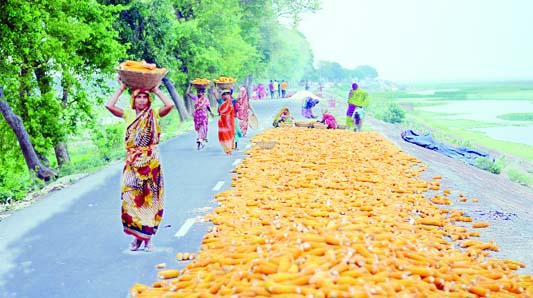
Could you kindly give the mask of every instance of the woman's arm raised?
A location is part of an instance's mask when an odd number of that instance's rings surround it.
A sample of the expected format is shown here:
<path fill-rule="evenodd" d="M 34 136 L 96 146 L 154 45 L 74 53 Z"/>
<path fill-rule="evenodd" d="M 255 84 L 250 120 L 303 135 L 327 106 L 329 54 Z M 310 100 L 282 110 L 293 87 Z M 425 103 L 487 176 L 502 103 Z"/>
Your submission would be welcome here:
<path fill-rule="evenodd" d="M 157 87 L 152 88 L 152 92 L 158 96 L 161 100 L 163 102 L 164 106 L 159 109 L 159 116 L 162 117 L 166 116 L 174 107 L 174 103 L 159 89 L 159 85 L 155 86 Z"/>
<path fill-rule="evenodd" d="M 116 106 L 116 104 L 119 98 L 124 91 L 124 90 L 128 87 L 124 84 L 119 80 L 120 86 L 106 103 L 105 106 L 112 114 L 118 117 L 122 118 L 124 113 L 123 109 L 120 108 Z"/>

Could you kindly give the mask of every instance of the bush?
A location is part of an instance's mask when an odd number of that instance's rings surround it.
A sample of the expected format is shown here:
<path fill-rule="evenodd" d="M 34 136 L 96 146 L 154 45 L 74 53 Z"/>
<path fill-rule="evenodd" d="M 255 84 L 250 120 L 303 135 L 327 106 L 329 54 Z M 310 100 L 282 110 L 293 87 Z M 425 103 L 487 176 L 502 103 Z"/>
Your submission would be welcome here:
<path fill-rule="evenodd" d="M 500 174 L 502 169 L 502 165 L 501 162 L 488 158 L 480 157 L 475 160 L 475 164 L 474 165 L 479 168 L 490 172 L 496 174 Z"/>
<path fill-rule="evenodd" d="M 118 149 L 123 149 L 124 127 L 123 123 L 113 123 L 115 124 L 101 125 L 97 125 L 94 130 L 92 134 L 92 141 L 94 145 L 98 148 L 98 152 L 101 158 L 107 161 L 110 161 L 120 153 L 122 153 L 122 151 L 119 152 Z"/>
<path fill-rule="evenodd" d="M 405 112 L 400 106 L 393 102 L 388 102 L 385 106 L 385 110 L 383 114 L 383 118 L 382 120 L 389 123 L 402 123 L 405 119 Z"/>
<path fill-rule="evenodd" d="M 26 194 L 30 191 L 37 189 L 45 183 L 41 180 L 36 178 L 32 179 L 28 173 L 15 172 L 8 168 L 3 168 L 0 172 L 0 203 L 3 204 L 19 201 L 25 198 Z"/>
<path fill-rule="evenodd" d="M 507 173 L 510 180 L 514 182 L 518 183 L 524 186 L 528 186 L 533 184 L 533 178 L 531 177 L 527 174 L 517 169 L 511 168 L 513 169 L 509 169 L 508 173 Z"/>

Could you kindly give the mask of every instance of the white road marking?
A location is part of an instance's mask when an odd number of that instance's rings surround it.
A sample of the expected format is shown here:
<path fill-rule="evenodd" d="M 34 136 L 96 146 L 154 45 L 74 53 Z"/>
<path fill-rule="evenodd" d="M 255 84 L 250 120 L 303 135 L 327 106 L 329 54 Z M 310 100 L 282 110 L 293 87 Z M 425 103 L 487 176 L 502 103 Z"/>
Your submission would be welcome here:
<path fill-rule="evenodd" d="M 215 191 L 219 191 L 222 187 L 224 185 L 225 181 L 219 181 L 213 188 L 212 190 Z"/>
<path fill-rule="evenodd" d="M 231 164 L 234 166 L 238 165 L 242 160 L 243 159 L 237 159 Z"/>
<path fill-rule="evenodd" d="M 176 233 L 175 236 L 176 237 L 182 237 L 187 234 L 188 231 L 197 220 L 197 217 L 193 217 L 195 218 L 188 218 Z"/>

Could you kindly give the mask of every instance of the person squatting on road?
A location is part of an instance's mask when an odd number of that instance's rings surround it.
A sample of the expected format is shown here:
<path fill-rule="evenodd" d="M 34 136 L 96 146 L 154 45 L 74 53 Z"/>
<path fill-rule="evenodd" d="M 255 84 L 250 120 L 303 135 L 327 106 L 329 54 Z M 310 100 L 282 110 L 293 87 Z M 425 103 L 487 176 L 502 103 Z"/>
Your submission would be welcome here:
<path fill-rule="evenodd" d="M 120 95 L 126 90 L 127 86 L 120 81 L 120 86 L 108 101 L 105 106 L 112 114 L 125 120 L 126 128 L 125 136 L 126 158 L 121 180 L 121 199 L 122 203 L 121 214 L 124 233 L 135 237 L 129 248 L 133 251 L 138 250 L 144 241 L 144 251 L 152 251 L 151 237 L 155 235 L 163 215 L 164 206 L 163 189 L 164 191 L 163 175 L 157 146 L 160 140 L 160 127 L 159 122 L 160 118 L 168 115 L 174 106 L 171 100 L 159 90 L 159 85 L 149 90 L 140 88 L 132 88 L 131 109 L 124 110 L 116 105 Z M 165 105 L 155 112 L 151 106 L 152 100 L 151 92 L 157 95 Z"/>
<path fill-rule="evenodd" d="M 322 118 L 321 123 L 326 124 L 328 129 L 337 129 L 337 123 L 335 117 L 326 109 L 322 109 Z"/>
<path fill-rule="evenodd" d="M 282 123 L 289 123 L 293 122 L 294 118 L 291 115 L 288 107 L 284 105 L 276 115 L 273 120 L 273 124 L 272 122 L 273 127 L 279 127 L 279 124 Z"/>
<path fill-rule="evenodd" d="M 302 108 L 301 113 L 304 117 L 309 119 L 313 118 L 317 118 L 318 117 L 313 114 L 312 108 L 319 104 L 319 100 L 310 96 L 308 96 L 302 100 Z"/>

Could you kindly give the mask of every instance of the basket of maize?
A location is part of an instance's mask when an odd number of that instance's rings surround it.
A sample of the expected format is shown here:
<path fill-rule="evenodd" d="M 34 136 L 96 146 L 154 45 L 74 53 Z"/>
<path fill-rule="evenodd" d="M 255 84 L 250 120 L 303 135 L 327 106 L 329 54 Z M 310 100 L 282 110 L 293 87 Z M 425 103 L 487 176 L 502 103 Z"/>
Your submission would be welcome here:
<path fill-rule="evenodd" d="M 293 127 L 293 123 L 291 122 L 279 122 L 278 125 L 278 127 Z"/>
<path fill-rule="evenodd" d="M 155 64 L 151 64 L 144 61 L 138 61 L 126 60 L 117 66 L 117 71 L 120 77 L 120 80 L 127 86 L 140 88 L 151 89 L 157 86 L 169 71 L 165 68 L 157 68 Z"/>
<path fill-rule="evenodd" d="M 199 89 L 205 89 L 209 86 L 210 82 L 208 79 L 202 78 L 195 78 L 191 83 L 194 88 Z"/>
<path fill-rule="evenodd" d="M 304 127 L 311 128 L 313 127 L 313 123 L 306 121 L 298 121 L 294 122 L 294 124 L 296 127 Z"/>
<path fill-rule="evenodd" d="M 236 81 L 235 78 L 229 77 L 221 77 L 218 79 L 214 79 L 213 81 L 218 88 L 221 89 L 233 89 L 234 86 Z"/>
<path fill-rule="evenodd" d="M 314 125 L 313 123 L 313 128 L 322 129 L 327 129 L 328 127 L 328 125 L 321 123 L 315 123 Z"/>

